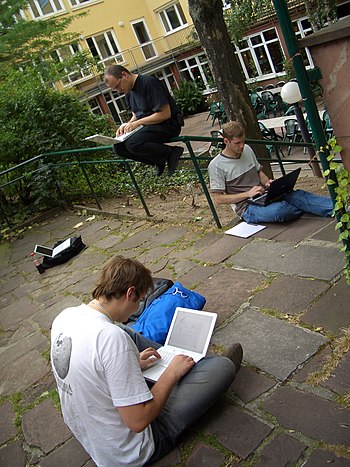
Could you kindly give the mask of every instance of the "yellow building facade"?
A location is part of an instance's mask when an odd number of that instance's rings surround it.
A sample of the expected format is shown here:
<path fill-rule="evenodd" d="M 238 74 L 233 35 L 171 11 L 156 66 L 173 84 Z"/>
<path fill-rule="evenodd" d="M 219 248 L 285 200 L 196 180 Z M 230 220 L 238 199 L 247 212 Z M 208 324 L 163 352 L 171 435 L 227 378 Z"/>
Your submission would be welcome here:
<path fill-rule="evenodd" d="M 187 0 L 175 0 L 168 2 L 159 0 L 29 0 L 28 19 L 41 20 L 54 16 L 59 17 L 80 13 L 86 13 L 71 23 L 70 30 L 80 34 L 78 43 L 68 46 L 63 50 L 57 51 L 57 58 L 61 59 L 80 51 L 85 51 L 93 56 L 100 66 L 100 70 L 91 67 L 69 73 L 61 85 L 66 88 L 74 87 L 83 92 L 93 112 L 98 113 L 111 113 L 117 124 L 128 118 L 124 98 L 106 87 L 103 80 L 103 70 L 111 64 L 121 64 L 131 71 L 153 75 L 162 80 L 170 91 L 177 87 L 181 78 L 200 79 L 205 89 L 210 89 L 211 76 L 205 55 L 198 43 L 193 40 L 193 25 L 189 14 Z"/>

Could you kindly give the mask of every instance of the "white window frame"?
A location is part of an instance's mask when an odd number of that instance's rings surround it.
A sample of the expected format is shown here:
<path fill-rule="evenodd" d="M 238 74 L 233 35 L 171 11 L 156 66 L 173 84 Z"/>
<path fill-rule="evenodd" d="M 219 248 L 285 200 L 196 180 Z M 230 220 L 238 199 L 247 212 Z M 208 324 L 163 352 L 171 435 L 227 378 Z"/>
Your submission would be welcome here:
<path fill-rule="evenodd" d="M 252 82 L 266 79 L 284 75 L 286 72 L 277 72 L 274 65 L 273 61 L 270 55 L 269 44 L 278 43 L 280 47 L 283 57 L 285 58 L 284 52 L 281 43 L 277 29 L 273 27 L 269 27 L 269 28 L 242 38 L 244 40 L 247 42 L 248 46 L 241 49 L 235 44 L 235 52 L 238 56 L 240 62 L 247 82 Z M 261 69 L 259 61 L 254 50 L 260 47 L 263 47 L 271 69 L 272 71 L 269 73 L 264 74 Z M 258 74 L 254 77 L 250 77 L 247 70 L 242 56 L 242 52 L 249 50 L 256 69 Z M 263 33 L 264 33 L 274 28 L 277 37 L 273 39 L 266 40 Z M 251 39 L 257 36 L 260 36 L 261 40 L 258 44 L 252 44 Z"/>
<path fill-rule="evenodd" d="M 293 25 L 296 24 L 298 29 L 295 33 L 297 38 L 303 38 L 307 36 L 306 32 L 313 32 L 311 24 L 309 28 L 304 28 L 301 21 L 308 20 L 310 19 L 307 17 L 303 17 L 292 21 Z M 309 64 L 310 65 L 306 65 L 306 68 L 312 68 L 315 66 L 314 65 L 311 54 L 308 48 L 305 48 L 305 50 Z"/>
<path fill-rule="evenodd" d="M 159 18 L 165 32 L 165 35 L 171 34 L 184 28 L 188 26 L 188 23 L 181 5 L 180 2 L 169 3 L 164 9 L 158 11 Z M 167 14 L 167 9 L 174 7 L 176 14 L 180 24 L 177 28 L 173 28 Z M 182 17 L 183 16 L 185 20 L 185 22 L 184 23 Z M 179 7 L 180 7 L 182 14 L 179 11 Z"/>
<path fill-rule="evenodd" d="M 81 68 L 78 69 L 69 73 L 67 69 L 67 74 L 66 79 L 70 82 L 67 84 L 62 80 L 64 87 L 68 87 L 72 85 L 73 84 L 75 84 L 81 80 L 84 80 L 92 76 L 91 72 L 92 71 Z M 60 62 L 64 62 L 64 56 L 63 58 L 60 49 L 56 49 L 56 53 Z M 69 51 L 72 56 L 74 56 L 75 52 L 73 45 L 67 45 Z M 75 79 L 71 78 L 76 74 L 80 74 L 80 78 Z M 77 42 L 76 46 L 77 45 L 79 52 L 83 52 L 81 47 Z"/>
<path fill-rule="evenodd" d="M 150 32 L 144 19 L 145 18 L 140 18 L 142 19 L 135 20 L 131 22 L 130 23 L 132 27 L 135 36 L 141 50 L 143 54 L 145 61 L 148 61 L 153 59 L 157 57 L 158 55 L 154 42 L 152 39 Z M 144 28 L 146 33 L 147 34 L 149 39 L 147 42 L 141 43 L 140 42 L 135 30 L 134 25 L 140 24 L 138 23 L 143 23 Z M 154 54 L 152 57 L 147 58 L 144 51 L 143 47 L 148 47 L 146 46 L 150 46 L 153 48 Z"/>
<path fill-rule="evenodd" d="M 63 0 L 57 0 L 61 8 L 57 10 L 56 4 L 55 6 L 54 0 L 46 0 L 51 6 L 53 11 L 47 14 L 44 14 L 42 8 L 41 8 L 39 0 L 32 0 L 39 14 L 39 16 L 35 16 L 34 12 L 31 7 L 29 2 L 28 5 L 28 9 L 33 19 L 35 19 L 47 17 L 66 11 L 65 7 L 62 1 Z"/>
<path fill-rule="evenodd" d="M 121 52 L 121 48 L 120 47 L 113 29 L 111 29 L 106 31 L 95 34 L 84 39 L 86 40 L 87 47 L 91 54 L 92 54 L 91 50 L 87 42 L 88 38 L 92 40 L 99 57 L 99 63 L 105 64 L 109 64 L 110 61 L 114 59 L 118 63 L 124 63 L 125 61 L 123 56 Z M 113 54 L 105 58 L 102 57 L 101 51 L 96 41 L 96 37 L 102 35 L 103 35 L 106 42 L 109 48 L 110 52 L 113 51 Z M 108 36 L 110 32 L 116 45 L 118 50 L 116 54 Z"/>
<path fill-rule="evenodd" d="M 181 69 L 178 62 L 178 68 L 181 75 L 181 72 L 186 70 L 190 74 L 191 79 L 195 80 L 196 78 L 192 71 L 192 68 L 198 68 L 200 75 L 205 87 L 206 92 L 212 89 L 209 83 L 208 77 L 207 76 L 204 69 L 202 65 L 207 65 L 208 63 L 207 57 L 205 56 L 204 52 L 199 53 L 199 54 L 179 60 L 179 62 L 185 62 L 186 66 Z M 193 59 L 195 59 L 196 64 L 192 65 L 188 62 Z"/>
<path fill-rule="evenodd" d="M 76 4 L 74 4 L 73 5 L 73 0 L 69 0 L 69 2 L 72 8 L 76 8 L 89 3 L 93 1 L 95 0 L 74 0 L 75 3 L 76 1 Z"/>

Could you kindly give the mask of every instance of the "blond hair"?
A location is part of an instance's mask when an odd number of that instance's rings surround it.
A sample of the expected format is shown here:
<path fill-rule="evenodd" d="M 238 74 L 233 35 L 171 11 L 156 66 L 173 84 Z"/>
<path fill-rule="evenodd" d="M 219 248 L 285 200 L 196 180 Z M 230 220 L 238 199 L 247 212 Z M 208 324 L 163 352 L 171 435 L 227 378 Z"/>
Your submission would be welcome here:
<path fill-rule="evenodd" d="M 238 138 L 245 137 L 246 133 L 245 128 L 241 122 L 237 121 L 230 121 L 226 123 L 225 123 L 221 131 L 224 137 L 228 139 L 228 140 L 232 140 L 234 138 Z"/>

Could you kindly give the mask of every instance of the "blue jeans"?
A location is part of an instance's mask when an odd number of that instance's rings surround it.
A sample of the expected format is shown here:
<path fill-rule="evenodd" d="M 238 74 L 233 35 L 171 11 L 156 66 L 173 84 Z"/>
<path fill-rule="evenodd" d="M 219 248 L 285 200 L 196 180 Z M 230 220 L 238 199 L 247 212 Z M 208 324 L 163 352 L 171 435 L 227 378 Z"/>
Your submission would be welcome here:
<path fill-rule="evenodd" d="M 173 389 L 163 409 L 160 414 L 151 424 L 155 445 L 155 450 L 148 463 L 154 462 L 161 457 L 174 448 L 181 433 L 201 416 L 228 390 L 234 379 L 236 372 L 234 363 L 226 357 L 216 356 L 211 356 L 203 359 L 194 366 L 192 370 L 179 381 Z M 158 348 L 161 346 L 145 338 L 126 326 L 121 326 L 132 338 L 139 350 L 141 351 L 149 347 Z"/>
<path fill-rule="evenodd" d="M 302 214 L 307 213 L 318 215 L 322 217 L 326 217 L 331 216 L 333 209 L 333 203 L 330 197 L 321 196 L 301 190 L 297 190 L 286 195 L 282 201 L 274 202 L 266 206 L 260 206 L 249 204 L 242 215 L 243 220 L 249 223 L 280 222 L 285 222 L 300 217 Z"/>

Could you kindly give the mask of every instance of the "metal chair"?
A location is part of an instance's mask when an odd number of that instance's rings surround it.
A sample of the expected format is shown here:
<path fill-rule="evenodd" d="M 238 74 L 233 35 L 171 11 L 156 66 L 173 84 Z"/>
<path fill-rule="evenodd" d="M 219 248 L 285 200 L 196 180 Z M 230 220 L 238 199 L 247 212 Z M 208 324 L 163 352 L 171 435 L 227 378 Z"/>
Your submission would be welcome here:
<path fill-rule="evenodd" d="M 278 82 L 276 86 L 277 87 L 283 87 L 286 83 L 286 82 L 282 80 Z"/>
<path fill-rule="evenodd" d="M 275 85 L 271 83 L 267 84 L 264 88 L 264 90 L 274 89 L 275 87 Z"/>
<path fill-rule="evenodd" d="M 269 141 L 273 141 L 284 140 L 281 136 L 276 133 L 274 129 L 268 129 L 262 122 L 258 122 L 262 135 L 263 139 Z M 281 145 L 278 145 L 266 144 L 266 148 L 269 154 L 270 158 L 271 158 L 273 150 L 274 151 L 275 151 L 277 158 L 279 150 L 282 154 L 283 157 L 285 155 L 284 154 L 282 150 Z"/>
<path fill-rule="evenodd" d="M 290 142 L 297 142 L 302 141 L 302 137 L 299 125 L 296 119 L 287 119 L 284 121 L 285 133 L 285 140 L 287 140 Z M 292 146 L 288 146 L 288 154 L 287 154 L 289 157 L 292 147 Z"/>
<path fill-rule="evenodd" d="M 278 103 L 276 102 L 274 94 L 267 90 L 261 92 L 261 99 L 263 103 L 266 107 L 266 112 L 268 116 L 270 112 L 272 112 L 274 117 L 276 117 L 277 112 L 278 108 Z"/>
<path fill-rule="evenodd" d="M 333 128 L 328 111 L 329 110 L 325 110 L 322 117 L 322 121 L 327 138 L 332 138 L 334 133 L 333 130 Z"/>
<path fill-rule="evenodd" d="M 258 92 L 263 91 L 264 87 L 263 89 L 263 86 L 258 86 L 255 91 Z"/>
<path fill-rule="evenodd" d="M 249 96 L 254 109 L 256 110 L 256 109 L 261 102 L 261 101 L 260 97 L 258 93 L 253 91 Z"/>
<path fill-rule="evenodd" d="M 208 149 L 210 155 L 214 156 L 217 154 L 218 150 L 221 150 L 225 148 L 225 144 L 222 142 L 216 141 L 212 141 Z M 212 130 L 210 133 L 212 138 L 222 138 L 223 136 L 220 130 Z"/>

